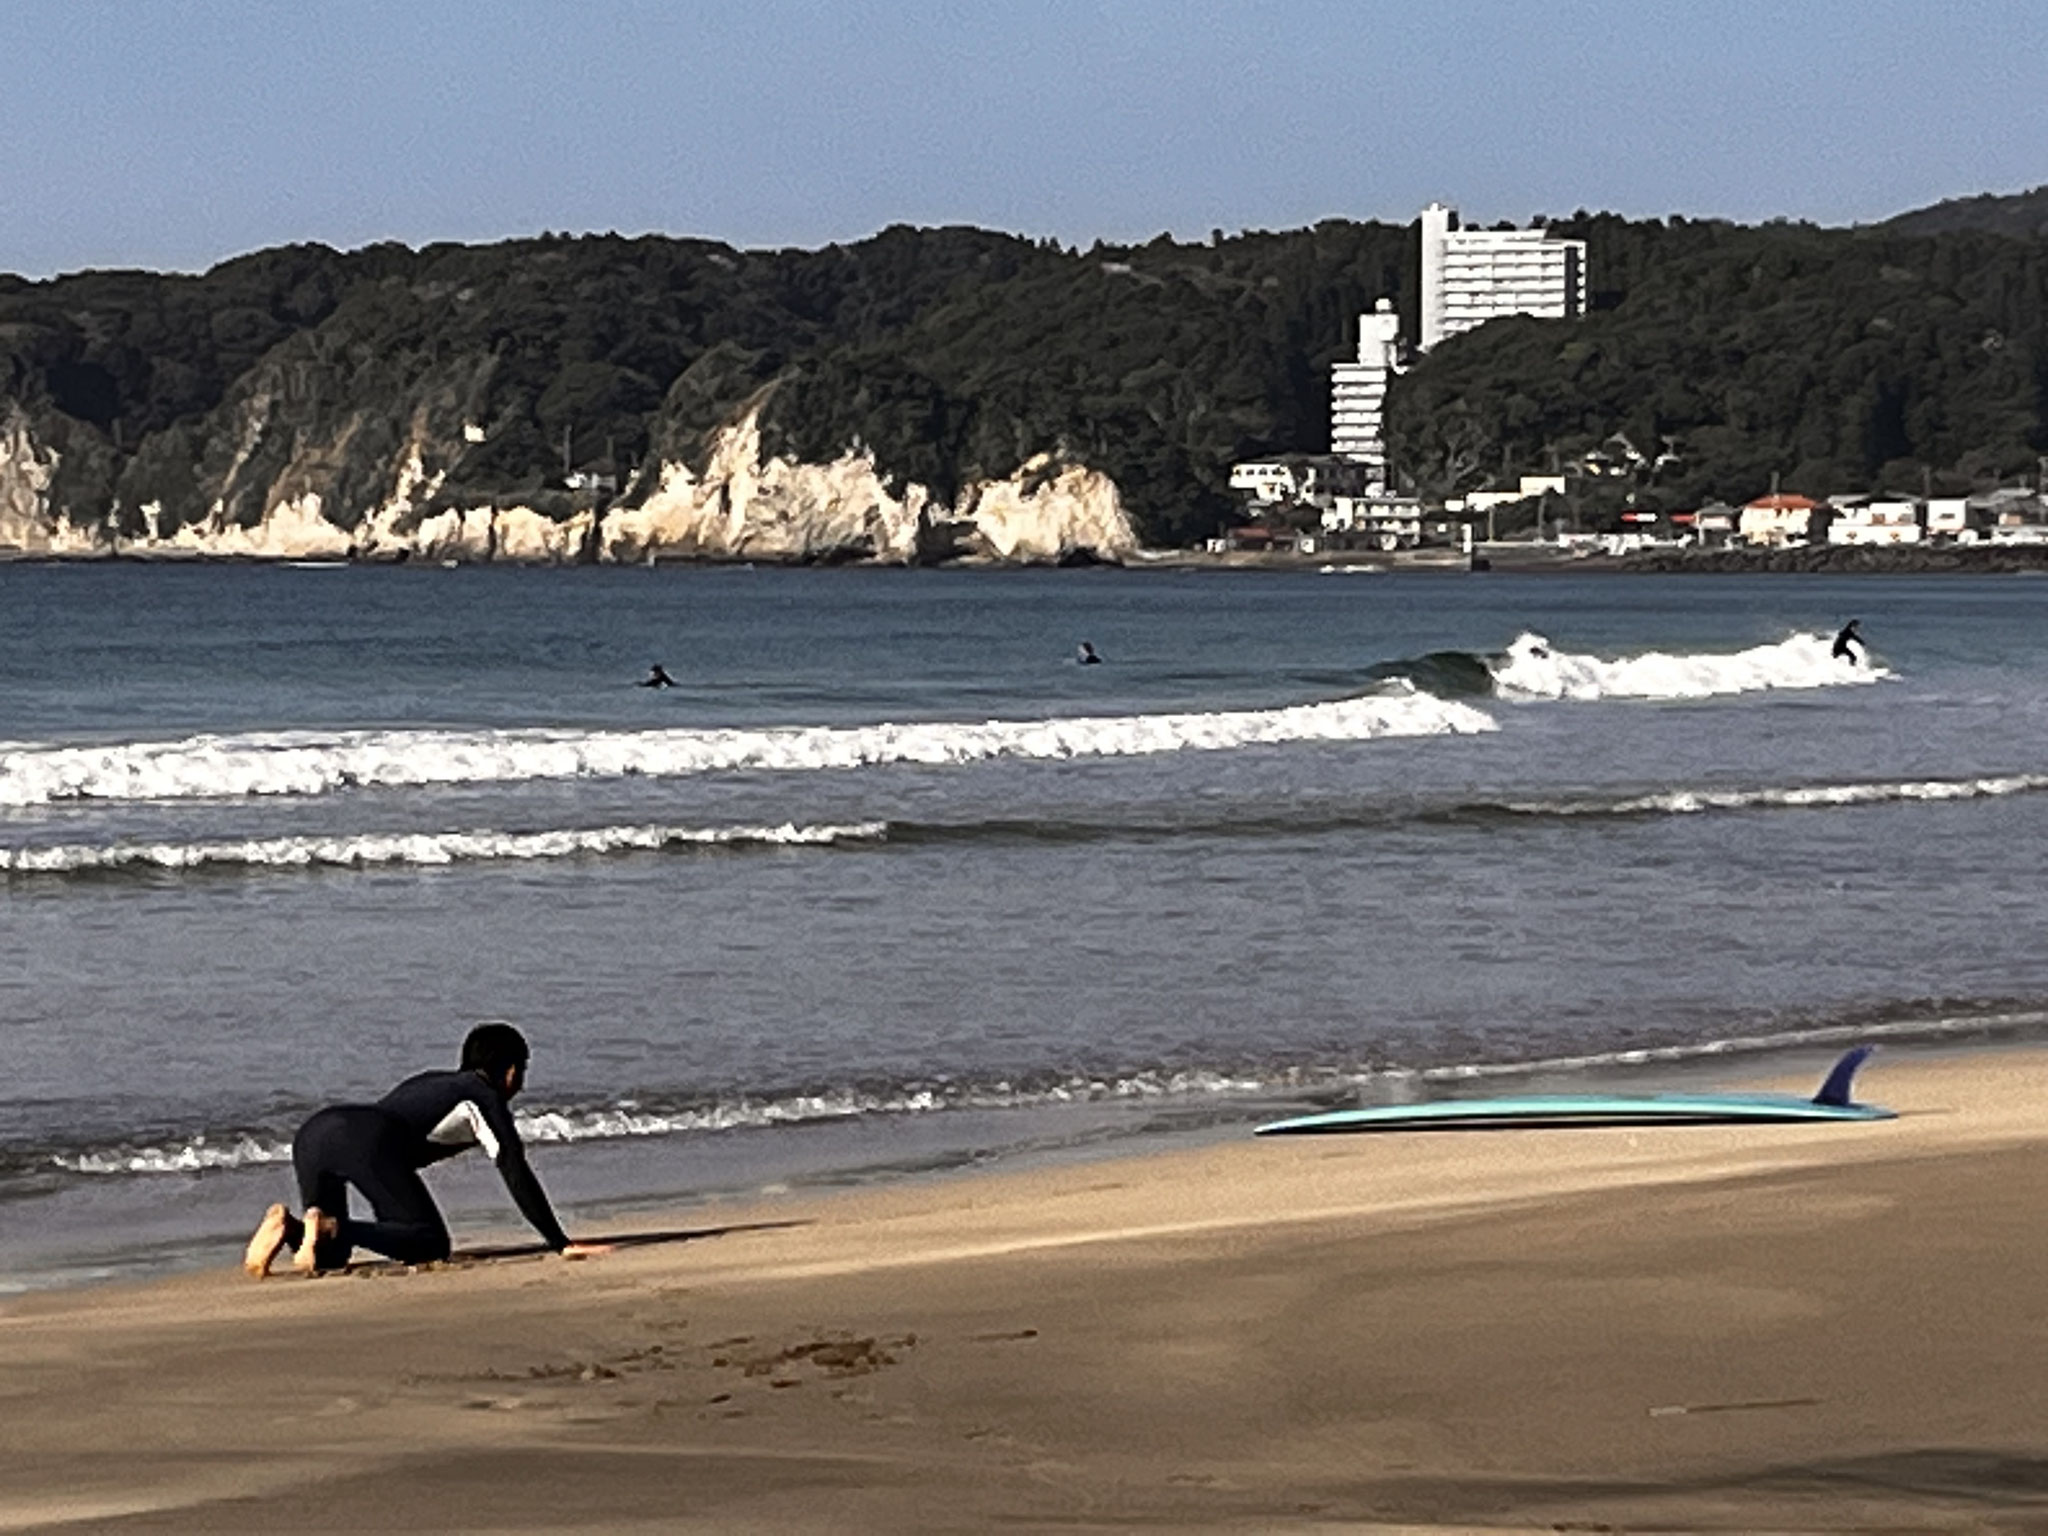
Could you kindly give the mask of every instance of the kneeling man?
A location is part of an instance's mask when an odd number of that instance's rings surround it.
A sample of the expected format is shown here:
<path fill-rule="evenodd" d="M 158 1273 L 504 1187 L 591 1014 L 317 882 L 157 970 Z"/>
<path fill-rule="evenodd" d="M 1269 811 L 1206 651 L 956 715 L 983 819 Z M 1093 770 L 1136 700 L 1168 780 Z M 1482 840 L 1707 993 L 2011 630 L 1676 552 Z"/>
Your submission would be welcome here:
<path fill-rule="evenodd" d="M 319 1110 L 302 1125 L 293 1142 L 294 1170 L 305 1211 L 297 1218 L 281 1202 L 268 1209 L 245 1253 L 245 1269 L 262 1279 L 285 1248 L 294 1249 L 293 1268 L 307 1274 L 345 1267 L 357 1245 L 405 1264 L 445 1260 L 451 1253 L 451 1237 L 419 1169 L 480 1145 L 495 1163 L 518 1209 L 550 1248 L 572 1258 L 608 1251 L 600 1245 L 574 1245 L 562 1229 L 525 1155 L 508 1103 L 522 1089 L 530 1052 L 521 1033 L 507 1023 L 484 1023 L 468 1033 L 457 1070 L 425 1072 L 403 1081 L 375 1104 L 339 1105 Z M 374 1212 L 367 1222 L 350 1217 L 347 1192 L 352 1186 Z"/>

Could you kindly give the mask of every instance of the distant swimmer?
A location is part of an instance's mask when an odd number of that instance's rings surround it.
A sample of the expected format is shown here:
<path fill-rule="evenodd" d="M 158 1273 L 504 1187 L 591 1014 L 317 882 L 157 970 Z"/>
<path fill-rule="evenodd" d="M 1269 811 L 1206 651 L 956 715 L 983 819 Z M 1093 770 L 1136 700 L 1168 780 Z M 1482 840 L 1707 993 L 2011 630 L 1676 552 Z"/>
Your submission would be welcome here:
<path fill-rule="evenodd" d="M 1095 650 L 1091 643 L 1084 640 L 1079 645 L 1076 658 L 1077 664 L 1084 665 L 1099 664 L 1104 660 Z"/>
<path fill-rule="evenodd" d="M 1860 620 L 1852 618 L 1839 632 L 1833 642 L 1831 654 L 1833 658 L 1846 660 L 1853 664 L 1859 664 L 1868 648 L 1859 630 Z"/>
<path fill-rule="evenodd" d="M 667 688 L 676 686 L 674 679 L 665 670 L 659 663 L 651 665 L 649 675 L 636 685 L 648 688 Z"/>
<path fill-rule="evenodd" d="M 293 1249 L 293 1267 L 305 1275 L 345 1267 L 357 1246 L 407 1265 L 448 1259 L 452 1249 L 447 1227 L 419 1170 L 478 1145 L 493 1161 L 519 1210 L 551 1249 L 574 1259 L 608 1251 L 604 1244 L 575 1244 L 562 1228 L 529 1166 L 509 1103 L 523 1088 L 529 1055 L 524 1037 L 508 1023 L 478 1025 L 465 1039 L 458 1069 L 420 1073 L 399 1084 L 375 1104 L 347 1104 L 320 1109 L 299 1128 L 291 1152 L 304 1213 L 296 1216 L 281 1202 L 270 1207 L 247 1247 L 244 1266 L 253 1277 L 265 1277 L 280 1254 Z M 350 1214 L 350 1189 L 372 1208 L 368 1221 Z"/>

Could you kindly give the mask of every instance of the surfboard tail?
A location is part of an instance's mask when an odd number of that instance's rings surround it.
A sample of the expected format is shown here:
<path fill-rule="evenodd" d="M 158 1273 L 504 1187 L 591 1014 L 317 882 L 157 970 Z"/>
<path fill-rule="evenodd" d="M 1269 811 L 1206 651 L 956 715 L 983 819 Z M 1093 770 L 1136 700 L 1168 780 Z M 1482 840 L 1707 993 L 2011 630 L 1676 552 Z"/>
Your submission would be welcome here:
<path fill-rule="evenodd" d="M 1813 1099 L 1814 1104 L 1835 1107 L 1848 1107 L 1854 1103 L 1851 1093 L 1852 1083 L 1858 1070 L 1875 1049 L 1873 1045 L 1863 1044 L 1850 1049 L 1836 1062 Z"/>

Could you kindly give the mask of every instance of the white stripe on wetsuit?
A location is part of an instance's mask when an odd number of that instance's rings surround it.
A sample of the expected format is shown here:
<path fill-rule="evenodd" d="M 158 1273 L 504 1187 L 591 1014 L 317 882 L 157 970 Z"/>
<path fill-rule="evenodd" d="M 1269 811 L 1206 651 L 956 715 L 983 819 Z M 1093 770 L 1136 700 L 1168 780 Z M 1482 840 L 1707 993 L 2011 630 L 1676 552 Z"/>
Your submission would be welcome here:
<path fill-rule="evenodd" d="M 473 1100 L 464 1099 L 456 1104 L 427 1134 L 426 1140 L 437 1145 L 463 1147 L 478 1144 L 495 1163 L 499 1155 L 500 1144 L 480 1108 Z"/>

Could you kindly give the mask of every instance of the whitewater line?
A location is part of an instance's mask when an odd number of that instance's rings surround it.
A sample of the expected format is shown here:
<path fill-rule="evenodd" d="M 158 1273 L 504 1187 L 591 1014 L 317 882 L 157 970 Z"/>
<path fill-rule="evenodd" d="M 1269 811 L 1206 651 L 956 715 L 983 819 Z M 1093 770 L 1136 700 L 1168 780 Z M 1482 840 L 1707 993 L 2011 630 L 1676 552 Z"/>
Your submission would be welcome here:
<path fill-rule="evenodd" d="M 540 860 L 689 846 L 809 846 L 884 839 L 887 823 L 871 821 L 845 824 L 750 826 L 711 828 L 648 825 L 515 833 L 490 831 L 304 836 L 197 843 L 130 843 L 0 848 L 0 874 L 57 874 L 142 867 L 182 870 L 213 866 L 268 868 L 401 865 L 431 866 L 478 860 Z"/>
<path fill-rule="evenodd" d="M 1944 802 L 2006 797 L 2048 790 L 2048 775 L 2026 773 L 1959 779 L 1878 781 L 1756 789 L 1678 789 L 1605 800 L 1545 800 L 1504 802 L 1503 808 L 1517 814 L 1535 816 L 1628 816 L 1652 814 L 1689 814 L 1756 809 L 1817 809 L 1904 802 Z"/>
<path fill-rule="evenodd" d="M 30 806 L 75 799 L 146 800 L 316 795 L 355 786 L 414 787 L 589 778 L 664 777 L 744 770 L 811 771 L 894 764 L 957 765 L 999 758 L 1046 759 L 1133 756 L 1299 742 L 1336 742 L 1488 732 L 1498 727 L 1484 711 L 1424 694 L 1388 694 L 1257 711 L 813 727 L 582 731 L 555 730 L 262 733 L 88 746 L 23 746 L 0 750 L 0 806 Z"/>

